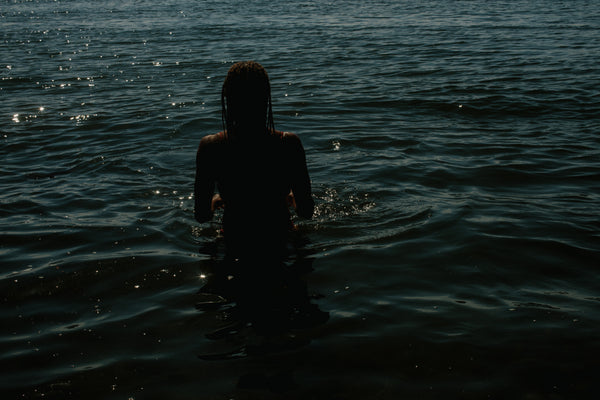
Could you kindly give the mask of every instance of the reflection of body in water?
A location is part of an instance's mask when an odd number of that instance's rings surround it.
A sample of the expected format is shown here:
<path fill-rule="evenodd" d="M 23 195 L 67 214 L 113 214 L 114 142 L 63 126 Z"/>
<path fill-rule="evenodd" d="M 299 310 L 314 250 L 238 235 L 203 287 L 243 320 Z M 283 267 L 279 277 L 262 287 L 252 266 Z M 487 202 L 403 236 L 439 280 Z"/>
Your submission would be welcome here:
<path fill-rule="evenodd" d="M 328 319 L 328 313 L 321 310 L 311 301 L 319 296 L 309 294 L 304 277 L 313 270 L 309 259 L 297 259 L 293 264 L 271 265 L 269 271 L 262 270 L 260 274 L 251 274 L 252 266 L 242 265 L 242 261 L 226 260 L 214 263 L 214 270 L 206 272 L 206 284 L 200 289 L 197 309 L 206 312 L 217 310 L 221 327 L 205 335 L 212 340 L 231 340 L 235 347 L 223 353 L 200 356 L 205 359 L 222 359 L 261 355 L 288 350 L 306 345 L 310 342 L 310 329 L 325 323 Z"/>
<path fill-rule="evenodd" d="M 312 217 L 314 206 L 303 146 L 298 137 L 292 133 L 276 131 L 273 122 L 269 78 L 263 67 L 254 62 L 236 63 L 230 68 L 222 88 L 222 117 L 225 131 L 203 137 L 198 148 L 196 163 L 195 194 L 195 219 L 200 222 L 210 221 L 216 208 L 224 207 L 223 227 L 228 258 L 254 260 L 277 259 L 284 253 L 288 232 L 293 228 L 288 207 L 293 206 L 299 216 L 307 218 Z"/>
<path fill-rule="evenodd" d="M 209 362 L 248 358 L 253 360 L 252 367 L 241 373 L 236 386 L 241 390 L 256 390 L 267 393 L 288 393 L 298 388 L 295 375 L 298 365 L 297 358 L 302 353 L 301 349 L 309 344 L 321 325 L 327 322 L 329 314 L 320 310 L 312 301 L 319 296 L 309 294 L 305 278 L 312 270 L 310 258 L 297 257 L 293 263 L 269 264 L 270 270 L 261 269 L 260 273 L 253 274 L 254 266 L 244 265 L 241 260 L 230 260 L 215 261 L 205 264 L 206 283 L 200 290 L 196 307 L 200 312 L 214 315 L 214 320 L 218 325 L 205 335 L 213 343 L 208 351 L 198 355 L 200 359 Z M 281 353 L 286 355 L 282 358 L 276 356 Z"/>

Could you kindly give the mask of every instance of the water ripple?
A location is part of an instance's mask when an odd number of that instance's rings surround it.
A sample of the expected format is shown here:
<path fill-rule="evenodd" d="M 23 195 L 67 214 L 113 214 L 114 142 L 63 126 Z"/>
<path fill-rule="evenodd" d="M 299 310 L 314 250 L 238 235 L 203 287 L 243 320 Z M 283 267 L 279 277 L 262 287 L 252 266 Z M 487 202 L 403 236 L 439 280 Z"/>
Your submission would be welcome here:
<path fill-rule="evenodd" d="M 1 9 L 3 44 L 0 87 L 4 113 L 0 114 L 0 292 L 4 375 L 0 385 L 8 397 L 103 398 L 173 397 L 190 398 L 199 392 L 214 398 L 244 397 L 253 382 L 260 398 L 294 393 L 298 398 L 446 397 L 465 392 L 474 397 L 583 397 L 594 390 L 589 354 L 598 353 L 597 268 L 599 257 L 599 172 L 598 10 L 589 2 L 361 2 L 253 2 L 169 0 L 163 4 L 144 0 L 133 2 L 110 2 L 100 9 L 95 2 L 11 1 Z M 267 67 L 271 80 L 276 127 L 298 133 L 305 147 L 317 207 L 313 220 L 297 220 L 300 252 L 288 262 L 304 274 L 306 297 L 331 315 L 327 323 L 298 332 L 295 340 L 264 339 L 247 325 L 233 335 L 228 328 L 240 306 L 229 299 L 226 307 L 193 307 L 203 298 L 195 293 L 218 275 L 215 258 L 221 257 L 220 213 L 212 224 L 198 225 L 193 219 L 194 156 L 199 138 L 220 129 L 220 85 L 229 65 L 240 59 L 256 59 Z M 276 318 L 278 330 L 290 323 Z"/>

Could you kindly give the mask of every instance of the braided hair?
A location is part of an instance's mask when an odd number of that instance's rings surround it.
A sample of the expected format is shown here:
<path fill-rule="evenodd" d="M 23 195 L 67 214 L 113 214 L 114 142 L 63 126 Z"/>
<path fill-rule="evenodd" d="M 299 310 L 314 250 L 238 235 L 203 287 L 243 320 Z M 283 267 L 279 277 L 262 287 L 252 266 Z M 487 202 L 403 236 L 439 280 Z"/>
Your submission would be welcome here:
<path fill-rule="evenodd" d="M 267 72 L 260 64 L 253 61 L 247 61 L 234 64 L 229 70 L 223 85 L 221 94 L 222 110 L 222 120 L 223 128 L 228 136 L 240 135 L 244 131 L 251 131 L 246 133 L 255 135 L 270 134 L 274 132 L 274 126 L 269 78 Z"/>

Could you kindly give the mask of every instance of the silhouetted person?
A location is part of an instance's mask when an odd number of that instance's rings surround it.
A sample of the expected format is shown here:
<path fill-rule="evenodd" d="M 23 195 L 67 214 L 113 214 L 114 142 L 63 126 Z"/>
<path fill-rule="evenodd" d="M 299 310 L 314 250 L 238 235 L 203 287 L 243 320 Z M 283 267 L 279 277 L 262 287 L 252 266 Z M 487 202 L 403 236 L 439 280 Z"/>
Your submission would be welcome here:
<path fill-rule="evenodd" d="M 211 220 L 215 209 L 224 207 L 223 226 L 227 255 L 231 257 L 263 260 L 281 256 L 285 248 L 289 231 L 293 228 L 289 207 L 293 206 L 300 217 L 308 218 L 312 217 L 314 206 L 304 150 L 300 140 L 295 134 L 274 130 L 269 79 L 264 68 L 258 63 L 250 61 L 234 64 L 229 70 L 222 88 L 222 118 L 224 130 L 216 134 L 206 136 L 201 139 L 197 153 L 195 187 L 195 219 L 201 223 Z"/>

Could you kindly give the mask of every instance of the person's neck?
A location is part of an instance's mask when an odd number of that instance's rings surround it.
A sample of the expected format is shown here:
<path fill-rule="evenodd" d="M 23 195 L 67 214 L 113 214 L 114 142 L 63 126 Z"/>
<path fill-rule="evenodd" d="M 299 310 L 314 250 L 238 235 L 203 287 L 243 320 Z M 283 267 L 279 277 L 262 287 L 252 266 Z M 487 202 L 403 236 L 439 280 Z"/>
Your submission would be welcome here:
<path fill-rule="evenodd" d="M 258 127 L 254 127 L 244 126 L 246 127 L 237 128 L 230 133 L 228 131 L 227 136 L 230 141 L 243 144 L 260 142 L 268 138 L 269 134 L 263 126 Z"/>

